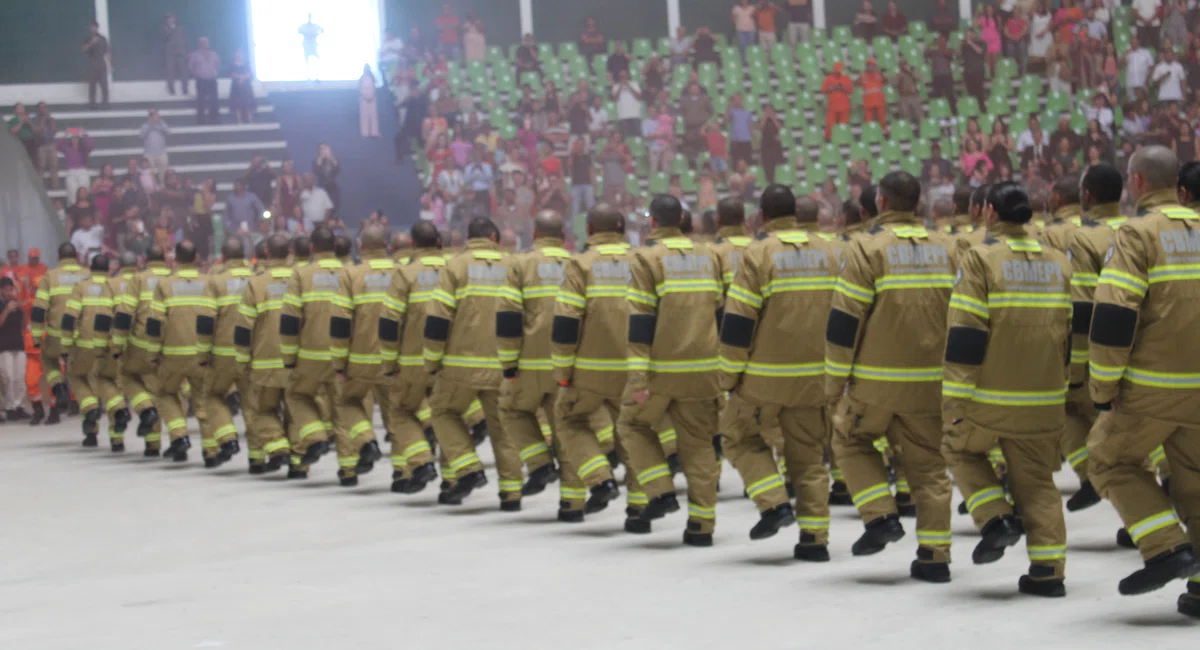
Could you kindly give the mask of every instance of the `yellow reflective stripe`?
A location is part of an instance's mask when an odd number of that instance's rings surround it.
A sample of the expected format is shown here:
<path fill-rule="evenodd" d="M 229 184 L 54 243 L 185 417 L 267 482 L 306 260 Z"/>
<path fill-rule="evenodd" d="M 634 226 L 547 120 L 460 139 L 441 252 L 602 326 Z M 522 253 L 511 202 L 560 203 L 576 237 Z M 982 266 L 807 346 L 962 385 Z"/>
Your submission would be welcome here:
<path fill-rule="evenodd" d="M 651 307 L 657 307 L 658 297 L 654 294 L 631 287 L 629 287 L 626 294 L 626 298 L 630 301 L 644 304 Z"/>
<path fill-rule="evenodd" d="M 168 356 L 177 356 L 194 355 L 198 353 L 200 345 L 187 345 L 185 346 L 163 346 L 161 349 L 162 354 Z"/>
<path fill-rule="evenodd" d="M 777 473 L 752 483 L 746 487 L 746 491 L 749 498 L 753 499 L 773 489 L 784 488 L 784 478 Z"/>
<path fill-rule="evenodd" d="M 652 481 L 664 478 L 670 478 L 671 474 L 668 466 L 666 463 L 653 466 L 637 474 L 637 480 L 639 484 L 646 485 Z"/>
<path fill-rule="evenodd" d="M 559 289 L 558 285 L 551 285 L 547 284 L 524 288 L 521 291 L 521 295 L 524 300 L 544 298 L 555 298 Z"/>
<path fill-rule="evenodd" d="M 916 532 L 918 544 L 930 546 L 949 546 L 951 543 L 951 531 L 947 530 L 924 530 L 918 529 Z"/>
<path fill-rule="evenodd" d="M 831 276 L 816 276 L 812 277 L 781 278 L 773 280 L 762 288 L 762 294 L 764 298 L 775 294 L 799 291 L 814 291 L 833 290 L 836 285 L 836 279 Z"/>
<path fill-rule="evenodd" d="M 1069 464 L 1073 468 L 1075 468 L 1089 458 L 1089 452 L 1086 445 L 1067 454 L 1066 458 Z"/>
<path fill-rule="evenodd" d="M 693 248 L 693 244 L 687 237 L 673 237 L 661 240 L 661 244 L 671 249 L 689 249 Z"/>
<path fill-rule="evenodd" d="M 407 307 L 406 303 L 391 296 L 387 296 L 384 301 L 384 305 L 388 308 L 400 313 L 404 313 L 407 311 Z"/>
<path fill-rule="evenodd" d="M 736 374 L 743 372 L 747 365 L 747 361 L 738 361 L 729 359 L 721 355 L 718 360 L 719 371 Z"/>
<path fill-rule="evenodd" d="M 1068 309 L 1073 306 L 1068 293 L 1047 293 L 1043 294 L 1023 292 L 997 292 L 988 295 L 988 303 L 990 308 L 1031 308 Z"/>
<path fill-rule="evenodd" d="M 534 443 L 523 448 L 519 453 L 520 460 L 524 462 L 540 454 L 549 453 L 549 447 L 544 443 Z"/>
<path fill-rule="evenodd" d="M 298 434 L 301 439 L 305 438 L 315 433 L 325 431 L 326 429 L 324 422 L 318 420 L 309 423 L 300 428 Z"/>
<path fill-rule="evenodd" d="M 382 359 L 381 354 L 367 354 L 349 353 L 348 357 L 349 363 L 374 365 L 381 363 Z"/>
<path fill-rule="evenodd" d="M 882 483 L 873 485 L 852 495 L 852 501 L 856 508 L 860 508 L 864 505 L 878 499 L 892 496 L 890 487 L 888 483 Z"/>
<path fill-rule="evenodd" d="M 849 282 L 843 278 L 839 278 L 835 286 L 835 291 L 842 294 L 851 299 L 867 304 L 872 304 L 874 300 L 875 291 L 866 287 Z"/>
<path fill-rule="evenodd" d="M 579 308 L 586 308 L 586 301 L 584 297 L 576 293 L 564 291 L 559 291 L 556 295 L 556 300 L 565 304 Z M 622 290 L 622 298 L 624 295 L 624 291 Z"/>
<path fill-rule="evenodd" d="M 360 420 L 351 427 L 349 434 L 351 438 L 357 437 L 364 434 L 373 433 L 373 427 L 370 421 Z"/>
<path fill-rule="evenodd" d="M 827 530 L 830 526 L 830 517 L 804 516 L 797 516 L 796 521 L 801 529 L 810 530 Z"/>
<path fill-rule="evenodd" d="M 880 381 L 903 382 L 929 382 L 936 381 L 940 382 L 943 378 L 943 367 L 918 367 L 914 368 L 896 367 L 891 368 L 874 366 L 855 365 L 851 373 L 854 378 Z"/>
<path fill-rule="evenodd" d="M 387 298 L 387 294 L 383 292 L 370 292 L 355 295 L 352 300 L 352 305 L 357 306 L 371 304 L 383 304 Z"/>
<path fill-rule="evenodd" d="M 577 471 L 578 477 L 582 479 L 595 472 L 610 466 L 608 462 L 607 457 L 603 455 L 599 455 L 592 458 L 583 464 Z"/>
<path fill-rule="evenodd" d="M 329 361 L 333 359 L 333 354 L 331 350 L 322 350 L 300 349 L 297 354 L 299 359 L 318 361 Z"/>
<path fill-rule="evenodd" d="M 1170 264 L 1150 267 L 1148 271 L 1148 276 L 1149 284 L 1153 284 L 1172 281 L 1200 280 L 1200 264 Z"/>
<path fill-rule="evenodd" d="M 1027 546 L 1027 553 L 1030 560 L 1034 562 L 1041 561 L 1063 560 L 1066 556 L 1066 545 L 1047 545 L 1045 546 Z"/>
<path fill-rule="evenodd" d="M 650 366 L 650 361 L 648 357 L 629 356 L 627 359 L 627 369 L 630 371 L 648 371 Z"/>
<path fill-rule="evenodd" d="M 214 356 L 229 357 L 237 357 L 237 349 L 231 346 L 213 346 L 211 352 Z"/>
<path fill-rule="evenodd" d="M 78 310 L 82 309 L 82 303 L 78 300 L 72 299 L 68 299 L 65 303 L 65 307 L 69 310 Z"/>
<path fill-rule="evenodd" d="M 454 296 L 441 289 L 437 289 L 432 292 L 430 296 L 432 299 L 442 303 L 452 309 L 457 308 L 457 301 Z"/>
<path fill-rule="evenodd" d="M 669 428 L 662 431 L 658 432 L 657 437 L 660 443 L 664 445 L 673 442 L 677 441 L 677 431 L 673 428 Z"/>
<path fill-rule="evenodd" d="M 1100 286 L 1106 284 L 1125 289 L 1139 296 L 1144 296 L 1150 284 L 1147 280 L 1126 272 L 1107 267 L 1102 270 L 1099 281 Z"/>
<path fill-rule="evenodd" d="M 241 299 L 241 295 L 228 295 L 224 296 L 221 296 L 216 299 L 216 305 L 220 307 L 228 306 L 232 306 L 240 303 Z"/>
<path fill-rule="evenodd" d="M 1083 272 L 1077 272 L 1072 275 L 1070 284 L 1073 286 L 1086 287 L 1096 287 L 1099 282 L 1100 274 Z"/>
<path fill-rule="evenodd" d="M 251 368 L 255 370 L 282 369 L 285 367 L 282 359 L 253 359 L 251 362 Z"/>
<path fill-rule="evenodd" d="M 659 297 L 674 293 L 721 292 L 723 287 L 714 279 L 706 278 L 704 279 L 679 279 L 667 280 L 660 284 L 656 285 L 656 292 Z"/>
<path fill-rule="evenodd" d="M 946 272 L 945 274 L 919 274 L 885 275 L 877 279 L 875 285 L 876 292 L 891 290 L 937 288 L 953 288 L 955 276 Z"/>
<path fill-rule="evenodd" d="M 85 412 L 90 411 L 91 409 L 99 407 L 99 400 L 93 396 L 88 396 L 79 400 L 79 405 L 80 411 Z"/>
<path fill-rule="evenodd" d="M 835 362 L 827 358 L 825 361 L 825 371 L 827 375 L 838 377 L 846 378 L 850 377 L 852 370 L 852 366 L 848 364 L 843 364 Z"/>
<path fill-rule="evenodd" d="M 990 317 L 988 304 L 969 296 L 956 292 L 951 295 L 949 303 L 949 309 L 958 309 L 978 316 L 986 319 Z"/>
<path fill-rule="evenodd" d="M 590 371 L 614 371 L 623 372 L 628 368 L 626 359 L 603 359 L 579 357 L 575 357 L 573 364 L 576 369 Z M 570 367 L 570 363 L 559 364 L 560 359 L 564 361 L 568 358 L 555 356 L 554 359 L 555 366 L 566 367 Z"/>
<path fill-rule="evenodd" d="M 501 370 L 501 365 L 499 359 L 495 357 L 485 357 L 458 355 L 444 355 L 442 359 L 443 365 L 451 367 L 476 368 Z"/>
<path fill-rule="evenodd" d="M 758 293 L 735 284 L 730 286 L 727 293 L 727 297 L 736 300 L 745 304 L 756 310 L 761 308 L 763 301 L 763 297 Z"/>
<path fill-rule="evenodd" d="M 719 359 L 715 358 L 688 360 L 675 360 L 667 361 L 651 360 L 649 364 L 649 369 L 656 372 L 667 373 L 707 372 L 718 370 Z"/>
<path fill-rule="evenodd" d="M 627 286 L 623 284 L 619 285 L 611 284 L 595 284 L 587 287 L 586 294 L 587 299 L 614 298 L 625 298 L 627 293 Z M 576 297 L 579 294 L 569 294 Z M 560 293 L 560 300 L 562 294 Z"/>
<path fill-rule="evenodd" d="M 1088 349 L 1079 350 L 1074 348 L 1071 352 L 1071 364 L 1084 364 L 1088 363 L 1090 357 L 1090 353 Z"/>
<path fill-rule="evenodd" d="M 715 519 L 715 507 L 704 507 L 690 501 L 688 503 L 688 515 L 691 517 L 710 520 Z"/>
<path fill-rule="evenodd" d="M 621 243 L 623 244 L 606 244 L 597 246 L 595 250 L 599 255 L 621 255 L 627 253 L 631 247 L 627 244 Z"/>
<path fill-rule="evenodd" d="M 1005 492 L 1003 488 L 998 486 L 992 486 L 978 491 L 967 497 L 966 502 L 966 506 L 969 512 L 973 513 L 978 507 L 991 502 L 1005 499 Z"/>
<path fill-rule="evenodd" d="M 1127 527 L 1128 532 L 1135 544 L 1148 535 L 1166 528 L 1179 525 L 1179 520 L 1174 511 L 1169 510 L 1155 514 Z"/>
<path fill-rule="evenodd" d="M 1042 249 L 1041 244 L 1035 240 L 1020 238 L 1015 238 L 1007 240 L 1007 245 L 1011 250 L 1019 252 L 1040 252 Z"/>
<path fill-rule="evenodd" d="M 452 471 L 457 472 L 465 468 L 474 464 L 480 464 L 480 461 L 478 457 L 475 453 L 467 453 L 452 461 L 449 467 Z"/>
<path fill-rule="evenodd" d="M 942 389 L 943 397 L 951 398 L 970 399 L 974 393 L 975 385 L 961 382 L 953 382 L 945 379 L 942 384 Z"/>
<path fill-rule="evenodd" d="M 517 361 L 520 355 L 520 351 L 516 349 L 498 349 L 497 355 L 501 362 L 510 362 Z"/>
<path fill-rule="evenodd" d="M 277 279 L 285 279 L 290 278 L 293 274 L 293 270 L 289 268 L 279 268 L 275 269 L 272 269 L 270 273 L 271 277 Z"/>
<path fill-rule="evenodd" d="M 1089 373 L 1092 378 L 1102 381 L 1117 381 L 1122 377 L 1126 369 L 1124 366 L 1107 366 L 1099 364 L 1094 360 L 1089 360 Z"/>
<path fill-rule="evenodd" d="M 518 368 L 523 371 L 552 371 L 554 366 L 551 359 L 527 359 L 523 358 L 518 361 Z"/>
<path fill-rule="evenodd" d="M 424 355 L 401 355 L 397 357 L 399 366 L 419 366 L 423 365 Z"/>
<path fill-rule="evenodd" d="M 751 361 L 746 365 L 745 373 L 753 376 L 776 377 L 811 377 L 825 374 L 825 362 L 820 362 L 789 364 L 774 364 Z"/>
<path fill-rule="evenodd" d="M 1129 367 L 1124 370 L 1124 378 L 1132 383 L 1159 388 L 1184 389 L 1191 389 L 1200 388 L 1200 373 L 1172 373 L 1146 370 Z"/>
<path fill-rule="evenodd" d="M 1067 390 L 1065 386 L 1061 389 L 1046 391 L 1015 391 L 982 389 L 957 382 L 951 382 L 945 381 L 943 385 L 943 396 L 968 399 L 979 403 L 1002 406 L 1041 406 L 1065 404 Z"/>
<path fill-rule="evenodd" d="M 1160 209 L 1162 213 L 1169 218 L 1179 220 L 1191 220 L 1200 219 L 1200 215 L 1191 209 L 1186 207 L 1165 207 Z"/>

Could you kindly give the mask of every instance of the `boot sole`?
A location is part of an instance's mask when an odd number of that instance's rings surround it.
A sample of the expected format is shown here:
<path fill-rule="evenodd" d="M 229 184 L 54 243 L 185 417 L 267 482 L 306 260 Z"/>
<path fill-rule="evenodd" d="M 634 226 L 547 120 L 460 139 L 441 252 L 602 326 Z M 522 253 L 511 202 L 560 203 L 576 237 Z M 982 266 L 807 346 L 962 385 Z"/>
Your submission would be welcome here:
<path fill-rule="evenodd" d="M 973 564 L 980 565 L 993 563 L 1002 559 L 1005 553 L 1006 549 L 1017 544 L 1021 537 L 1020 532 L 1012 532 L 996 539 L 994 544 L 990 545 L 982 550 L 977 548 L 972 554 Z"/>
<path fill-rule="evenodd" d="M 1178 579 L 1186 579 L 1200 572 L 1200 562 L 1193 562 L 1188 563 L 1174 562 L 1168 567 L 1162 567 L 1162 573 L 1155 571 L 1155 575 L 1161 575 L 1160 579 L 1136 589 L 1126 589 L 1125 584 L 1132 576 L 1125 578 L 1119 585 L 1119 592 L 1123 595 L 1140 595 L 1153 592 L 1164 587 L 1171 582 Z M 1168 570 L 1174 571 L 1168 574 Z"/>

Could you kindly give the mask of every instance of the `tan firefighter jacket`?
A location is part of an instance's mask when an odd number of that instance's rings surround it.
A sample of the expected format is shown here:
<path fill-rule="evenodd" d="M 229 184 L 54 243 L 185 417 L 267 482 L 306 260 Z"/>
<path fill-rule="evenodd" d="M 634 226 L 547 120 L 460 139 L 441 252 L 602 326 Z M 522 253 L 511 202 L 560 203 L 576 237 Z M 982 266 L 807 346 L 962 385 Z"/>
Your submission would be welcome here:
<path fill-rule="evenodd" d="M 362 251 L 362 263 L 347 267 L 353 311 L 353 328 L 350 336 L 347 377 L 372 382 L 382 381 L 385 373 L 384 363 L 385 357 L 394 358 L 399 330 L 399 322 L 385 316 L 388 293 L 396 274 L 396 263 L 381 251 Z"/>
<path fill-rule="evenodd" d="M 285 367 L 280 328 L 285 296 L 295 269 L 284 260 L 271 260 L 266 263 L 265 270 L 249 279 L 242 295 L 238 310 L 240 321 L 234 331 L 234 344 L 240 357 L 249 359 L 252 384 L 274 388 L 286 388 L 290 373 Z"/>
<path fill-rule="evenodd" d="M 524 389 L 545 394 L 555 392 L 556 385 L 553 375 L 551 332 L 557 296 L 564 277 L 564 270 L 572 255 L 562 247 L 562 240 L 558 238 L 539 238 L 534 240 L 532 251 L 510 257 L 505 295 L 500 302 L 496 316 L 495 329 L 499 347 L 498 352 L 505 376 L 514 376 L 514 371 L 518 371 L 517 380 Z"/>
<path fill-rule="evenodd" d="M 440 276 L 447 264 L 441 249 L 415 249 L 412 253 L 410 262 L 399 267 L 392 280 L 386 303 L 386 317 L 398 325 L 398 349 L 391 350 L 384 348 L 384 374 L 396 373 L 400 382 L 408 385 L 427 386 L 432 383 L 432 377 L 425 369 L 423 352 L 426 316 L 434 294 L 440 284 Z"/>
<path fill-rule="evenodd" d="M 202 366 L 209 362 L 215 330 L 216 302 L 205 277 L 191 265 L 181 264 L 172 274 L 161 279 L 156 286 L 149 316 L 146 322 L 145 335 L 152 344 L 160 345 L 160 363 L 194 360 Z"/>
<path fill-rule="evenodd" d="M 723 266 L 723 287 L 726 292 L 735 278 L 744 249 L 753 241 L 753 237 L 747 235 L 744 226 L 724 226 L 719 229 L 715 243 L 709 245 L 721 258 Z"/>
<path fill-rule="evenodd" d="M 1064 253 L 1069 248 L 1072 233 L 1082 225 L 1082 209 L 1080 205 L 1074 204 L 1061 207 L 1054 214 L 1051 221 L 1041 231 L 1039 237 L 1043 242 Z"/>
<path fill-rule="evenodd" d="M 280 320 L 281 351 L 285 366 L 290 368 L 304 362 L 305 367 L 341 372 L 345 367 L 349 351 L 348 347 L 352 329 L 352 306 L 348 275 L 343 264 L 331 252 L 315 253 L 310 263 L 296 268 L 290 279 Z"/>
<path fill-rule="evenodd" d="M 114 295 L 107 276 L 95 272 L 91 277 L 76 284 L 66 302 L 61 322 L 64 335 L 70 333 L 72 337 L 72 346 L 69 351 L 73 373 L 82 375 L 101 368 L 111 356 L 110 348 L 114 348 L 111 335 L 114 316 Z"/>
<path fill-rule="evenodd" d="M 62 318 L 66 310 L 66 302 L 76 285 L 90 277 L 90 273 L 81 267 L 73 260 L 60 261 L 58 268 L 50 270 L 42 276 L 35 293 L 35 298 L 31 311 L 31 333 L 34 343 L 41 346 L 47 355 L 52 357 L 64 354 L 72 343 L 72 336 L 64 332 L 61 326 Z"/>
<path fill-rule="evenodd" d="M 129 329 L 128 343 L 125 349 L 123 370 L 128 373 L 143 374 L 152 372 L 161 348 L 161 343 L 151 341 L 146 335 L 146 326 L 151 315 L 155 290 L 159 282 L 172 273 L 163 262 L 150 262 L 143 271 L 136 274 L 131 285 L 130 292 L 136 299 L 132 325 Z"/>
<path fill-rule="evenodd" d="M 1119 203 L 1096 205 L 1087 213 L 1088 220 L 1083 222 L 1082 226 L 1071 233 L 1071 243 L 1068 251 L 1072 264 L 1071 290 L 1074 313 L 1071 360 L 1071 388 L 1085 394 L 1086 401 L 1091 401 L 1086 389 L 1088 371 L 1089 351 L 1088 338 L 1093 312 L 1095 292 L 1107 253 L 1111 246 L 1116 230 L 1128 219 L 1121 215 Z"/>
<path fill-rule="evenodd" d="M 223 264 L 220 272 L 213 272 L 208 275 L 209 289 L 216 302 L 217 310 L 217 321 L 213 341 L 212 353 L 215 361 L 222 360 L 239 364 L 249 363 L 250 357 L 246 351 L 239 352 L 235 339 L 235 331 L 240 322 L 239 307 L 243 301 L 245 290 L 254 274 L 253 269 L 247 260 L 232 260 Z"/>

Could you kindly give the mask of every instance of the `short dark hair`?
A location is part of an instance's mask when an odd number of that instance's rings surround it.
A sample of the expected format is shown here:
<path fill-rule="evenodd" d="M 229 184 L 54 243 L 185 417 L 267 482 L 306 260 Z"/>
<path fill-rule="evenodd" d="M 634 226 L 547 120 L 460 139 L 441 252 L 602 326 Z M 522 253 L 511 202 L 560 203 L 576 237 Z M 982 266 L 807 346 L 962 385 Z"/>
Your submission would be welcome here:
<path fill-rule="evenodd" d="M 305 235 L 298 235 L 291 242 L 291 249 L 295 256 L 299 258 L 307 258 L 311 256 L 312 252 L 312 245 L 309 236 Z"/>
<path fill-rule="evenodd" d="M 470 239 L 499 239 L 499 230 L 493 221 L 485 217 L 476 217 L 469 222 L 467 230 L 467 237 Z"/>
<path fill-rule="evenodd" d="M 103 254 L 97 254 L 91 259 L 90 268 L 91 272 L 104 273 L 108 272 L 110 265 L 109 258 Z"/>
<path fill-rule="evenodd" d="M 763 219 L 770 220 L 796 216 L 797 204 L 795 196 L 789 187 L 776 183 L 772 183 L 763 190 L 760 199 L 760 207 Z"/>
<path fill-rule="evenodd" d="M 191 264 L 195 262 L 196 258 L 196 248 L 192 241 L 186 239 L 176 244 L 175 251 L 176 262 L 186 264 Z"/>
<path fill-rule="evenodd" d="M 284 233 L 276 233 L 267 240 L 264 240 L 267 245 L 267 255 L 274 260 L 286 260 L 291 250 L 292 243 Z"/>
<path fill-rule="evenodd" d="M 1054 186 L 1052 191 L 1060 196 L 1064 205 L 1075 205 L 1080 203 L 1080 178 L 1078 174 L 1071 173 L 1064 176 L 1057 181 Z"/>
<path fill-rule="evenodd" d="M 957 214 L 964 214 L 969 212 L 972 197 L 974 190 L 969 186 L 960 186 L 955 189 L 953 196 L 953 203 Z"/>
<path fill-rule="evenodd" d="M 147 261 L 152 262 L 161 262 L 165 261 L 165 250 L 160 244 L 152 244 L 147 251 Z"/>
<path fill-rule="evenodd" d="M 338 257 L 345 257 L 351 255 L 353 247 L 351 239 L 347 236 L 343 235 L 337 235 L 335 238 L 335 255 Z"/>
<path fill-rule="evenodd" d="M 1012 181 L 1007 181 L 992 185 L 987 194 L 987 201 L 995 210 L 1000 221 L 1018 224 L 1028 223 L 1033 218 L 1033 209 L 1028 196 L 1020 184 Z"/>
<path fill-rule="evenodd" d="M 878 209 L 876 201 L 877 193 L 877 185 L 870 185 L 863 188 L 859 198 L 859 202 L 865 215 L 870 218 L 878 217 Z"/>
<path fill-rule="evenodd" d="M 1123 180 L 1119 170 L 1115 166 L 1105 163 L 1098 163 L 1089 167 L 1084 173 L 1080 184 L 1083 190 L 1087 191 L 1096 203 L 1116 203 L 1120 201 L 1123 190 Z M 1181 170 L 1180 180 L 1182 185 L 1183 175 Z M 1190 164 L 1199 166 L 1196 162 Z"/>
<path fill-rule="evenodd" d="M 974 190 L 971 196 L 970 204 L 973 206 L 977 205 L 982 206 L 987 202 L 987 197 L 992 185 L 985 183 Z"/>
<path fill-rule="evenodd" d="M 721 226 L 734 226 L 743 225 L 745 221 L 745 210 L 744 203 L 739 199 L 730 197 L 721 199 L 717 205 L 717 223 Z"/>
<path fill-rule="evenodd" d="M 694 231 L 694 225 L 691 212 L 685 209 L 682 214 L 680 225 L 681 232 L 686 235 L 691 235 Z"/>
<path fill-rule="evenodd" d="M 267 260 L 270 254 L 268 239 L 262 239 L 254 246 L 254 255 L 257 260 Z"/>
<path fill-rule="evenodd" d="M 842 206 L 842 213 L 845 225 L 856 225 L 862 223 L 863 217 L 861 205 L 857 202 L 852 200 L 846 200 Z"/>
<path fill-rule="evenodd" d="M 1179 173 L 1178 187 L 1186 190 L 1191 196 L 1193 201 L 1200 200 L 1200 162 L 1189 162 L 1182 166 Z"/>
<path fill-rule="evenodd" d="M 336 238 L 331 228 L 326 225 L 322 224 L 315 227 L 310 236 L 312 250 L 317 253 L 326 253 L 334 251 Z"/>
<path fill-rule="evenodd" d="M 419 221 L 413 225 L 410 233 L 414 248 L 440 248 L 442 246 L 440 233 L 434 225 L 428 221 Z"/>
<path fill-rule="evenodd" d="M 234 236 L 227 236 L 224 241 L 222 247 L 222 257 L 226 260 L 240 260 L 245 258 L 245 251 L 242 240 L 238 237 Z"/>
<path fill-rule="evenodd" d="M 921 194 L 920 181 L 913 175 L 903 171 L 893 171 L 884 176 L 879 183 L 879 193 L 886 199 L 891 210 L 902 212 L 911 212 L 915 210 L 920 202 Z"/>
<path fill-rule="evenodd" d="M 57 252 L 59 260 L 75 259 L 78 256 L 76 248 L 69 242 L 65 242 L 59 246 Z"/>
<path fill-rule="evenodd" d="M 673 196 L 664 194 L 659 194 L 654 196 L 650 203 L 649 208 L 651 216 L 660 227 L 677 228 L 682 225 L 683 211 L 681 202 Z"/>

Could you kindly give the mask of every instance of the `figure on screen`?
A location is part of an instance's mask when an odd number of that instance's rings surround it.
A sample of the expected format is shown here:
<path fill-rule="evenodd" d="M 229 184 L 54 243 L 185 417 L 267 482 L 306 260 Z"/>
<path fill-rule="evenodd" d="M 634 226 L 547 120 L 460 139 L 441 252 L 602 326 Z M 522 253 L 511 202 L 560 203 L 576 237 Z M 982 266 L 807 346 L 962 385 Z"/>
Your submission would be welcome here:
<path fill-rule="evenodd" d="M 317 41 L 318 37 L 325 32 L 323 28 L 313 22 L 311 12 L 307 22 L 298 27 L 298 32 L 303 38 L 302 42 L 305 60 L 306 75 L 308 80 L 319 80 L 319 70 L 320 58 Z"/>

